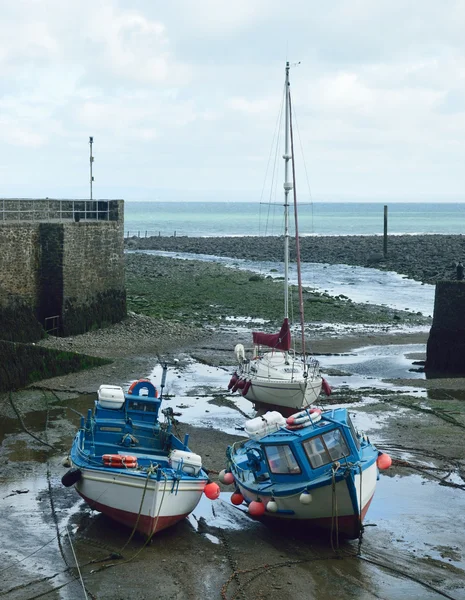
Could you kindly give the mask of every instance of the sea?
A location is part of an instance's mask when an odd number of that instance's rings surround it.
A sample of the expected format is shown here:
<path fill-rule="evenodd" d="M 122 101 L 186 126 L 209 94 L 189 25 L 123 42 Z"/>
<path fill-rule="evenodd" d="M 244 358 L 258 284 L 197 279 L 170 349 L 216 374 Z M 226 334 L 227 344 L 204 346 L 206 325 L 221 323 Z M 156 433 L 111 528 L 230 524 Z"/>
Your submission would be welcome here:
<path fill-rule="evenodd" d="M 125 236 L 187 236 L 191 237 L 281 235 L 284 230 L 284 212 L 282 203 L 238 202 L 151 202 L 125 201 Z M 412 234 L 465 234 L 465 201 L 456 203 L 428 202 L 393 203 L 367 202 L 322 202 L 304 203 L 298 206 L 299 235 L 303 236 L 310 235 L 332 236 L 339 235 L 383 235 L 385 206 L 387 211 L 387 230 L 389 235 Z M 291 210 L 289 231 L 293 231 L 294 214 Z"/>

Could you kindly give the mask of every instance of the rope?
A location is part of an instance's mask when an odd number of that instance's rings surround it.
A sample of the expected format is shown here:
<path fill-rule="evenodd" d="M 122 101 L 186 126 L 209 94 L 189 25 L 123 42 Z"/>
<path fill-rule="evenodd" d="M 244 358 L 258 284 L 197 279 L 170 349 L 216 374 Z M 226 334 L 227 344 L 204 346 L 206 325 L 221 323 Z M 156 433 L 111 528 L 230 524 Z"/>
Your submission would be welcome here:
<path fill-rule="evenodd" d="M 44 441 L 34 434 L 28 430 L 24 423 L 23 419 L 21 415 L 15 405 L 13 401 L 12 394 L 10 390 L 9 395 L 9 397 L 10 403 L 20 423 L 23 430 L 29 435 L 40 443 L 49 447 L 55 450 L 54 446 L 45 441 Z"/>
<path fill-rule="evenodd" d="M 335 531 L 336 546 L 339 550 L 339 542 L 338 519 L 337 494 L 336 491 L 336 471 L 339 469 L 340 463 L 334 463 L 332 467 L 332 499 L 331 530 L 330 534 L 331 546 L 332 550 L 336 553 L 334 546 L 334 533 Z"/>
<path fill-rule="evenodd" d="M 358 546 L 358 550 L 357 554 L 360 555 L 363 538 L 363 534 L 362 513 L 363 508 L 362 501 L 362 477 L 363 469 L 362 471 L 362 466 L 361 464 L 359 465 L 360 471 L 360 487 L 359 494 L 360 500 L 359 505 L 359 531 Z"/>
<path fill-rule="evenodd" d="M 152 465 L 147 469 L 147 475 L 142 495 L 139 509 L 135 524 L 131 533 L 128 539 L 124 545 L 120 550 L 120 553 L 122 553 L 132 539 L 137 529 L 137 526 L 139 522 L 143 507 L 143 504 L 147 489 L 149 480 L 151 475 L 156 472 L 157 468 Z"/>
<path fill-rule="evenodd" d="M 78 572 L 78 573 L 83 590 L 84 596 L 86 600 L 88 599 L 88 597 L 86 589 L 79 566 L 72 541 L 69 531 L 67 526 L 66 525 L 66 529 L 71 548 Z"/>

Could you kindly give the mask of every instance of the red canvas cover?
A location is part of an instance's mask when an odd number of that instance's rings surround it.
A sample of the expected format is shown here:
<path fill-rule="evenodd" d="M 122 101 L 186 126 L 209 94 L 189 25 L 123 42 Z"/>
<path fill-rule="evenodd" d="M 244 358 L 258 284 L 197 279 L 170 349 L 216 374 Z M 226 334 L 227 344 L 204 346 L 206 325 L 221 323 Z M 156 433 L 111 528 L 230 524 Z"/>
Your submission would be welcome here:
<path fill-rule="evenodd" d="M 291 336 L 289 322 L 287 318 L 285 318 L 282 325 L 280 332 L 276 334 L 268 334 L 260 332 L 253 332 L 253 343 L 257 345 L 265 345 L 271 348 L 279 350 L 288 351 L 291 347 Z"/>

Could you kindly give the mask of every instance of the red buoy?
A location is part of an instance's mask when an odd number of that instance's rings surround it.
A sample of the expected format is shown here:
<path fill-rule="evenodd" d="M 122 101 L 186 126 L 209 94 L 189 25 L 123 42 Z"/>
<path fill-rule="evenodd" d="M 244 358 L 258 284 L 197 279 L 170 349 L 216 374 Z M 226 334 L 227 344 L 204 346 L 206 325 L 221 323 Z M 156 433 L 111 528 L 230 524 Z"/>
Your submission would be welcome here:
<path fill-rule="evenodd" d="M 232 494 L 230 499 L 232 504 L 237 506 L 242 504 L 244 502 L 244 498 L 242 494 L 239 492 L 237 491 Z"/>
<path fill-rule="evenodd" d="M 253 501 L 249 504 L 248 509 L 250 515 L 258 517 L 263 515 L 265 511 L 265 507 L 264 503 L 260 500 L 256 500 L 258 501 Z"/>
<path fill-rule="evenodd" d="M 324 392 L 327 396 L 330 396 L 332 391 L 331 387 L 327 381 L 326 379 L 322 378 L 322 388 Z"/>
<path fill-rule="evenodd" d="M 239 378 L 237 373 L 235 372 L 231 378 L 229 383 L 228 386 L 228 390 L 232 390 L 231 389 L 237 382 Z"/>
<path fill-rule="evenodd" d="M 205 486 L 204 491 L 205 495 L 211 500 L 214 500 L 218 498 L 220 494 L 220 489 L 217 483 L 213 482 L 210 482 Z"/>
<path fill-rule="evenodd" d="M 377 465 L 380 470 L 384 470 L 389 468 L 390 467 L 392 463 L 392 459 L 389 455 L 385 453 L 382 453 L 378 456 L 377 461 Z"/>

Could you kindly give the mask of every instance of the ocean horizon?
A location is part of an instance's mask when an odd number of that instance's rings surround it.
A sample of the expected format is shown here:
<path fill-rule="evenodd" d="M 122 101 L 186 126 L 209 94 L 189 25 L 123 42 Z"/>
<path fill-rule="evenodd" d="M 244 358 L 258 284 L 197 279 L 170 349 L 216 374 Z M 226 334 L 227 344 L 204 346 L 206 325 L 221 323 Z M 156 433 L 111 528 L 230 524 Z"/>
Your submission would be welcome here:
<path fill-rule="evenodd" d="M 125 236 L 173 236 L 204 237 L 282 235 L 284 230 L 283 203 L 229 202 L 196 202 L 125 201 Z M 417 234 L 465 234 L 465 203 L 455 202 L 440 203 L 428 202 L 363 202 L 330 202 L 306 203 L 298 206 L 299 235 L 303 236 L 314 235 L 328 236 L 353 235 L 384 235 L 384 206 L 388 206 L 388 235 Z M 294 231 L 294 214 L 291 206 L 289 225 L 291 236 Z"/>

